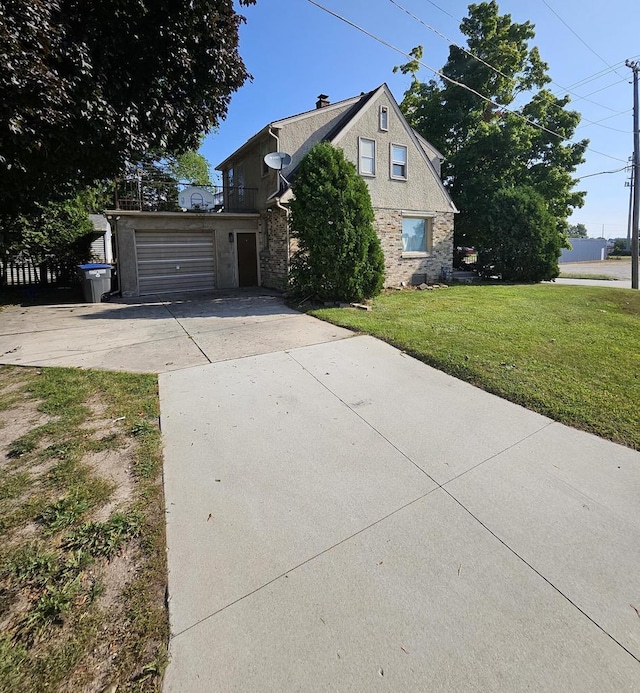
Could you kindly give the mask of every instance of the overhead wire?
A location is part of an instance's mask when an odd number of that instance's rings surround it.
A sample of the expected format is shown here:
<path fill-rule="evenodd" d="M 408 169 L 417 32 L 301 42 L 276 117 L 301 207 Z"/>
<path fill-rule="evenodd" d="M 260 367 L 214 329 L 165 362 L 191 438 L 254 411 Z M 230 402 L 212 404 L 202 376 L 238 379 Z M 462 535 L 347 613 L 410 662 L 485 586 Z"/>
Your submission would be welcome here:
<path fill-rule="evenodd" d="M 522 120 L 531 126 L 547 133 L 562 140 L 568 139 L 562 135 L 531 120 L 525 116 L 502 105 L 460 81 L 452 79 L 440 71 L 428 65 L 421 60 L 414 59 L 415 57 L 390 43 L 344 17 L 329 9 L 314 0 L 308 0 L 306 1 L 315 6 L 339 20 L 375 40 L 381 44 L 389 48 L 411 60 L 416 60 L 419 64 L 444 80 L 471 93 L 500 110 L 509 113 Z M 625 163 L 625 160 L 588 147 L 586 149 L 602 156 Z"/>
<path fill-rule="evenodd" d="M 542 0 L 543 3 L 558 19 L 581 43 L 608 67 L 612 67 L 609 63 L 586 42 L 579 35 L 548 3 L 547 0 Z M 618 74 L 616 70 L 613 70 Z"/>
<path fill-rule="evenodd" d="M 625 62 L 626 61 L 622 60 L 608 68 L 603 69 L 596 72 L 583 78 L 577 82 L 572 84 L 567 88 L 572 89 L 580 87 L 590 82 L 601 78 L 623 66 L 624 66 Z M 640 55 L 634 57 L 636 58 L 640 57 Z"/>
<path fill-rule="evenodd" d="M 601 175 L 608 174 L 612 174 L 628 170 L 631 168 L 631 165 L 628 165 L 615 170 L 605 171 L 584 175 L 574 180 L 579 181 L 583 179 Z"/>
<path fill-rule="evenodd" d="M 396 0 L 389 0 L 392 4 L 429 30 L 466 54 L 506 79 L 512 79 L 512 77 L 506 74 L 480 57 L 454 41 L 433 27 L 404 7 Z M 551 79 L 551 83 L 563 92 L 571 94 L 576 97 L 576 100 L 585 100 L 595 105 L 610 111 L 616 110 L 608 106 L 591 100 L 574 92 L 569 88 L 564 87 Z"/>
<path fill-rule="evenodd" d="M 597 121 L 593 121 L 593 124 L 598 124 L 610 119 L 633 112 L 633 108 L 630 108 L 605 117 Z M 586 123 L 582 123 L 575 129 L 580 129 L 587 126 L 587 124 L 591 123 L 592 121 L 587 121 Z"/>

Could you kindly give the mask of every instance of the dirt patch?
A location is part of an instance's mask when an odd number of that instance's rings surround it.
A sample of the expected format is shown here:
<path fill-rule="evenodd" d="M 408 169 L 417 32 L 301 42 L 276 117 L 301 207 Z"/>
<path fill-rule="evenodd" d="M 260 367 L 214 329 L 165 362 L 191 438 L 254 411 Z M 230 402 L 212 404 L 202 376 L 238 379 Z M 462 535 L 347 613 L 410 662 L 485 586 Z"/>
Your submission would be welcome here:
<path fill-rule="evenodd" d="M 132 474 L 132 456 L 135 444 L 131 442 L 116 450 L 108 450 L 85 457 L 83 461 L 94 473 L 112 484 L 114 489 L 107 503 L 94 513 L 93 520 L 104 522 L 117 509 L 127 508 L 133 500 L 135 489 L 135 480 Z"/>
<path fill-rule="evenodd" d="M 157 413 L 157 382 L 147 376 L 132 376 L 129 391 L 115 375 L 109 397 L 100 397 L 101 388 L 109 388 L 109 376 L 102 373 L 98 387 L 88 371 L 0 367 L 0 562 L 0 670 L 9 677 L 0 684 L 3 693 L 32 690 L 100 692 L 112 684 L 123 690 L 160 691 L 168 637 L 168 619 L 164 602 L 166 579 L 161 466 L 145 467 L 146 477 L 137 468 L 143 446 L 145 458 L 161 460 Z M 99 391 L 65 405 L 63 393 L 92 392 Z M 107 413 L 115 400 L 128 417 L 108 418 Z M 38 408 L 43 404 L 57 415 L 44 415 Z M 37 400 L 36 391 L 51 399 Z M 135 433 L 129 422 L 136 420 Z"/>
<path fill-rule="evenodd" d="M 38 410 L 38 403 L 28 400 L 23 400 L 8 409 L 0 412 L 0 467 L 16 458 L 9 458 L 8 453 L 13 443 L 34 429 L 47 423 L 49 418 L 41 414 Z"/>

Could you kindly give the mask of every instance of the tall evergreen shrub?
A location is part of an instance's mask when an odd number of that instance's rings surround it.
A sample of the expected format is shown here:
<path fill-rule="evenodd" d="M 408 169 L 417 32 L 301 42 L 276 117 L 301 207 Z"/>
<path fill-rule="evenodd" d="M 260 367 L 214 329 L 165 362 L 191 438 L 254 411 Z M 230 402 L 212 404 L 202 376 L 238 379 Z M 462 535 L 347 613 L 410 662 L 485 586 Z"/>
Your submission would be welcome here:
<path fill-rule="evenodd" d="M 325 301 L 361 301 L 379 294 L 384 281 L 384 259 L 379 240 L 373 227 L 374 214 L 367 186 L 352 163 L 346 160 L 342 151 L 324 141 L 314 146 L 301 162 L 292 187 L 295 198 L 290 205 L 292 235 L 298 239 L 299 246 L 291 262 L 290 287 L 293 294 L 299 297 L 311 297 Z"/>

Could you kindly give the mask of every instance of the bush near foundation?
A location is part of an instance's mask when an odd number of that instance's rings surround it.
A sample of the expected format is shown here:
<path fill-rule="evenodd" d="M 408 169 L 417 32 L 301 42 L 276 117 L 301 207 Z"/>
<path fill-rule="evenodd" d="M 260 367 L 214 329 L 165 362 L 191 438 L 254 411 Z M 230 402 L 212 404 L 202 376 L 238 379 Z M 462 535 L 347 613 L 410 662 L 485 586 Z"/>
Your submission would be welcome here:
<path fill-rule="evenodd" d="M 345 159 L 343 151 L 323 142 L 314 146 L 301 162 L 292 187 L 295 198 L 290 204 L 292 234 L 298 241 L 298 249 L 292 259 L 290 279 L 290 293 L 299 298 L 312 298 L 324 301 L 361 301 L 379 294 L 384 282 L 384 257 L 373 224 L 374 214 L 368 189 L 365 182 L 358 174 L 354 165 Z"/>

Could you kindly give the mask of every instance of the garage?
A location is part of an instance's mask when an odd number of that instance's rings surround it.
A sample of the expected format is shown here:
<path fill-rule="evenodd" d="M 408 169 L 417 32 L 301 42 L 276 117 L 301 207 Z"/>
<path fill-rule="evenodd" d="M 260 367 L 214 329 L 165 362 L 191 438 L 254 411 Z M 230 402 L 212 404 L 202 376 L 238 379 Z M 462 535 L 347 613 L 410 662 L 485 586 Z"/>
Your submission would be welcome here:
<path fill-rule="evenodd" d="M 213 230 L 192 231 L 164 230 L 137 230 L 135 234 L 139 295 L 162 293 L 212 290 L 216 288 L 215 234 Z"/>
<path fill-rule="evenodd" d="M 201 292 L 259 285 L 258 254 L 261 247 L 260 214 L 144 212 L 118 210 L 118 214 L 110 213 L 111 224 L 115 231 L 119 291 L 124 298 L 165 293 Z"/>

